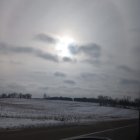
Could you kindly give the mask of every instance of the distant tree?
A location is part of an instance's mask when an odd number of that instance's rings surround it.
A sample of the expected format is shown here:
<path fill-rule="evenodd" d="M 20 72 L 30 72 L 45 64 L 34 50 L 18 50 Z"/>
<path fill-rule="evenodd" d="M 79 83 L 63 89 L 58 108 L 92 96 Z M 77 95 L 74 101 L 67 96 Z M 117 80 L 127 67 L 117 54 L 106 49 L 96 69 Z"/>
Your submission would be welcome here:
<path fill-rule="evenodd" d="M 19 98 L 22 98 L 23 94 L 21 93 L 19 93 Z"/>
<path fill-rule="evenodd" d="M 1 98 L 7 98 L 7 94 L 6 93 L 2 93 Z"/>
<path fill-rule="evenodd" d="M 123 106 L 125 109 L 126 107 L 131 105 L 131 97 L 129 96 L 124 96 L 123 98 L 119 100 L 119 104 Z"/>
<path fill-rule="evenodd" d="M 23 96 L 27 99 L 31 99 L 32 95 L 29 93 L 28 93 Z"/>
<path fill-rule="evenodd" d="M 100 106 L 102 106 L 108 104 L 108 96 L 105 96 L 99 95 L 98 98 Z"/>
<path fill-rule="evenodd" d="M 44 93 L 43 98 L 46 99 L 47 97 L 46 93 Z"/>
<path fill-rule="evenodd" d="M 7 93 L 9 94 L 4 93 L 3 92 L 0 96 L 0 98 L 22 98 L 31 99 L 32 95 L 29 93 L 25 94 L 13 92 L 14 93 Z"/>

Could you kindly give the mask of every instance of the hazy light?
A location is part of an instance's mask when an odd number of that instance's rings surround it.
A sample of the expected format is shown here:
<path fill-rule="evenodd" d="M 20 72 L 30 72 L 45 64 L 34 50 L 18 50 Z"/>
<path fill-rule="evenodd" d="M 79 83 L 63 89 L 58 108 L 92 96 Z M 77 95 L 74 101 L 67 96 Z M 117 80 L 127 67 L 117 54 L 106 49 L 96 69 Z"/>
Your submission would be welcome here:
<path fill-rule="evenodd" d="M 69 50 L 68 47 L 69 45 L 75 42 L 73 38 L 66 36 L 62 37 L 61 38 L 60 36 L 59 41 L 56 45 L 56 51 L 57 51 L 59 56 L 64 57 L 72 57 L 72 55 Z"/>

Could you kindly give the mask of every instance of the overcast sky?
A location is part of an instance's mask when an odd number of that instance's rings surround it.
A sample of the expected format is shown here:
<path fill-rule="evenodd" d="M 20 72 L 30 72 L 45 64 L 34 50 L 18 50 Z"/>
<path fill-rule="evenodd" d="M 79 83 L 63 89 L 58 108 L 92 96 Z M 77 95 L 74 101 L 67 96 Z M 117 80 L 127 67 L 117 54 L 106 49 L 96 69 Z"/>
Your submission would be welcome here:
<path fill-rule="evenodd" d="M 33 94 L 33 97 L 42 97 L 44 92 L 45 93 L 50 96 L 90 97 L 96 97 L 99 95 L 104 95 L 111 96 L 115 98 L 127 96 L 131 96 L 133 99 L 139 97 L 140 89 L 140 19 L 139 15 L 140 11 L 140 0 L 0 0 L 0 93 L 7 92 L 28 92 Z"/>

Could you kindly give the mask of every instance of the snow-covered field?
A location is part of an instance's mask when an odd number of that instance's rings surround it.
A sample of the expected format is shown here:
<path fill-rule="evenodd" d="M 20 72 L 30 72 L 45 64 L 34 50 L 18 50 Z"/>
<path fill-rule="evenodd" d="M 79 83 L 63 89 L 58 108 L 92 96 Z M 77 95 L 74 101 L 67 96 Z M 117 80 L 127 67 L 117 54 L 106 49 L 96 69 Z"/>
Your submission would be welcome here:
<path fill-rule="evenodd" d="M 118 108 L 108 107 L 99 106 L 99 104 L 68 101 L 55 101 L 39 99 L 0 99 L 0 129 L 11 128 L 33 127 L 52 126 L 68 124 L 76 124 L 93 122 L 111 120 L 119 119 L 123 119 L 138 118 L 138 111 L 134 110 Z"/>

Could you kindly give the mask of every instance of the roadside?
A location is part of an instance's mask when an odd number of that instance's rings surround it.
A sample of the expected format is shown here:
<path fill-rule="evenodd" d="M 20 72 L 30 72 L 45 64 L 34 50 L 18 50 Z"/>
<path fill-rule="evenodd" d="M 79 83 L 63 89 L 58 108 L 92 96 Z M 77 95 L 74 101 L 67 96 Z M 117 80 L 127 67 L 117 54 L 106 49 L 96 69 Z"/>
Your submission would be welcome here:
<path fill-rule="evenodd" d="M 134 119 L 132 120 L 125 120 L 111 121 L 99 122 L 92 125 L 93 124 L 88 125 L 84 125 L 66 126 L 59 126 L 52 128 L 38 128 L 26 129 L 11 131 L 0 132 L 0 139 L 5 140 L 13 139 L 17 140 L 21 139 L 20 140 L 24 139 L 29 140 L 33 139 L 36 140 L 41 140 L 45 139 L 50 140 L 58 140 L 64 138 L 76 136 L 88 133 L 92 133 L 97 131 L 101 131 L 107 129 L 116 128 L 114 127 L 119 127 L 132 124 L 138 124 L 138 120 Z"/>

